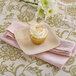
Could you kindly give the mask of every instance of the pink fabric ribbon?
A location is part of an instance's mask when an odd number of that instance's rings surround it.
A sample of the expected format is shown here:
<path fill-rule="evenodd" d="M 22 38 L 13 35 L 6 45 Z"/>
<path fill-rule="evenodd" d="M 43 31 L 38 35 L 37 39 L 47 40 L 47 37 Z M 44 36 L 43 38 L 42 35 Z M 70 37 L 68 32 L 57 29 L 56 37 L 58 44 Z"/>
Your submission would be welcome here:
<path fill-rule="evenodd" d="M 53 49 L 46 52 L 34 55 L 32 55 L 47 62 L 56 66 L 61 69 L 68 60 L 70 57 L 71 56 L 75 54 L 76 46 L 76 44 L 72 42 L 62 39 L 60 39 L 60 45 L 57 47 Z M 26 22 L 25 24 L 24 24 L 20 22 L 13 22 L 12 25 L 11 25 L 6 29 L 6 33 L 1 37 L 1 41 L 2 40 L 7 43 L 19 49 L 20 49 L 20 48 L 15 39 L 14 34 L 14 30 L 18 29 L 19 28 L 27 26 Z"/>

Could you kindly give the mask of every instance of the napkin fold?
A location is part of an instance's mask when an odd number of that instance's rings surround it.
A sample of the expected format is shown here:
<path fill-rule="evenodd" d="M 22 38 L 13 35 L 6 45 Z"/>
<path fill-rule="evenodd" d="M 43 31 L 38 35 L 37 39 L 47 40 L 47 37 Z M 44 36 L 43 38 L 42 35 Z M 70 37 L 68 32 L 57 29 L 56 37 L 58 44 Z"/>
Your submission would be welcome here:
<path fill-rule="evenodd" d="M 68 56 L 72 56 L 75 50 L 76 44 L 73 42 L 67 40 L 61 39 L 60 40 L 60 45 L 55 48 L 49 51 L 51 52 L 62 55 Z"/>
<path fill-rule="evenodd" d="M 34 55 L 32 55 L 47 62 L 56 66 L 61 69 L 68 60 L 70 57 L 70 56 L 74 55 L 76 48 L 76 44 L 72 42 L 62 39 L 60 39 L 60 45 L 57 47 L 53 49 L 46 52 Z M 26 22 L 25 24 L 21 22 L 13 22 L 6 30 L 5 34 L 1 37 L 1 41 L 2 40 L 7 43 L 21 50 L 18 44 L 17 45 L 17 41 L 15 39 L 14 35 L 14 31 L 19 28 L 28 26 L 28 25 Z"/>

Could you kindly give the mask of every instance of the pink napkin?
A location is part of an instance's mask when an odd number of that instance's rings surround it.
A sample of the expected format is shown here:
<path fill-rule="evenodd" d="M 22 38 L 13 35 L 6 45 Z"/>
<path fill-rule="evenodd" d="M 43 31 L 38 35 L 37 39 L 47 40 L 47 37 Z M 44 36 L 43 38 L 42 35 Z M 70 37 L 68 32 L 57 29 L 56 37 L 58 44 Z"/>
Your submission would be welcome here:
<path fill-rule="evenodd" d="M 62 39 L 60 39 L 60 43 L 61 42 L 59 46 L 53 49 L 48 51 L 49 52 L 39 53 L 41 54 L 32 55 L 47 62 L 56 66 L 61 69 L 70 57 L 70 56 L 74 55 L 76 47 L 75 43 Z M 15 30 L 19 28 L 27 26 L 26 22 L 25 24 L 24 24 L 20 22 L 13 22 L 12 25 L 11 25 L 7 28 L 6 33 L 1 37 L 1 41 L 2 40 L 7 43 L 19 49 L 20 49 L 20 48 L 17 43 L 14 36 L 14 30 Z M 66 55 L 68 56 L 65 56 Z"/>
<path fill-rule="evenodd" d="M 60 45 L 57 47 L 49 51 L 51 52 L 62 55 L 68 56 L 72 56 L 75 50 L 76 44 L 73 42 L 67 40 L 61 39 L 60 40 Z"/>

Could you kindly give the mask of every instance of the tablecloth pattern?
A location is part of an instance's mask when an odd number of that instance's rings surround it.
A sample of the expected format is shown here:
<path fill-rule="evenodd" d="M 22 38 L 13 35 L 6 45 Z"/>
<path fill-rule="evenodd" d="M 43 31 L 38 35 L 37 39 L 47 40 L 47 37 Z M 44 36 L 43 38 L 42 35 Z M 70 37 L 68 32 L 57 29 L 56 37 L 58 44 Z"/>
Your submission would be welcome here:
<path fill-rule="evenodd" d="M 57 34 L 60 38 L 63 38 L 71 41 L 76 42 L 76 0 L 57 0 L 58 7 L 60 11 L 60 12 L 52 17 L 47 18 L 46 21 L 44 18 L 40 19 L 42 18 L 37 18 L 36 19 L 35 14 L 37 10 L 37 6 L 29 4 L 27 4 L 23 2 L 19 2 L 19 0 L 0 0 L 0 36 L 2 36 L 3 32 L 4 34 L 6 28 L 11 24 L 12 20 L 15 20 L 23 22 L 27 22 L 27 23 L 32 20 L 36 20 L 38 22 L 42 21 L 42 20 L 47 23 L 52 27 L 52 25 L 55 29 Z M 29 56 L 27 56 L 21 51 L 9 45 L 2 41 L 0 41 L 0 76 L 76 76 L 76 55 L 72 56 L 65 65 L 62 69 L 63 70 L 60 70 L 56 67 L 51 64 L 49 64 L 37 58 Z M 30 0 L 28 1 L 33 1 L 38 2 L 38 0 Z"/>

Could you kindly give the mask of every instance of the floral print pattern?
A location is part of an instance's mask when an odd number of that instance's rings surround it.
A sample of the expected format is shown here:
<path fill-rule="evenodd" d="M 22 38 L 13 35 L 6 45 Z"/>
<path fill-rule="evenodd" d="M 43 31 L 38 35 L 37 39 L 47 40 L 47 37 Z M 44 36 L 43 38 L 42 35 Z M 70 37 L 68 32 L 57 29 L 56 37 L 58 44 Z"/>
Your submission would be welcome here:
<path fill-rule="evenodd" d="M 18 0 L 0 0 L 0 35 L 1 37 L 3 33 L 4 33 L 6 28 L 10 25 L 12 20 L 15 20 L 23 22 L 28 22 L 34 19 L 39 22 L 43 20 L 43 21 L 47 23 L 51 26 L 55 28 L 56 31 L 58 36 L 61 38 L 63 38 L 71 41 L 76 42 L 76 9 L 75 11 L 76 7 L 76 3 L 75 0 L 57 0 L 59 11 L 62 11 L 57 14 L 51 17 L 48 17 L 45 21 L 44 16 L 42 17 L 36 18 L 35 15 L 36 17 L 35 13 L 37 12 L 37 6 L 36 6 L 32 4 L 27 4 L 21 1 L 21 2 Z M 59 70 L 58 68 L 51 64 L 49 64 L 37 58 L 25 55 L 23 52 L 9 45 L 2 41 L 0 41 L 0 76 L 58 76 L 55 74 L 59 73 L 60 76 L 65 76 L 63 75 L 70 76 L 76 76 L 76 55 L 72 56 L 65 65 L 62 69 L 63 70 Z M 31 1 L 34 2 L 38 3 L 38 0 L 33 0 Z M 40 14 L 44 13 L 44 11 L 40 8 L 41 13 Z M 43 0 L 44 2 L 46 1 L 44 0 Z M 64 73 L 64 75 L 61 74 Z M 27 1 L 30 1 L 32 0 L 30 0 Z M 27 0 L 25 0 L 26 2 Z"/>

